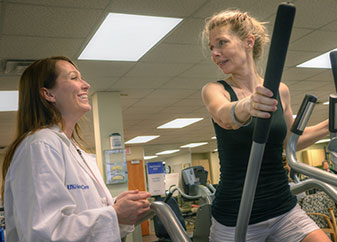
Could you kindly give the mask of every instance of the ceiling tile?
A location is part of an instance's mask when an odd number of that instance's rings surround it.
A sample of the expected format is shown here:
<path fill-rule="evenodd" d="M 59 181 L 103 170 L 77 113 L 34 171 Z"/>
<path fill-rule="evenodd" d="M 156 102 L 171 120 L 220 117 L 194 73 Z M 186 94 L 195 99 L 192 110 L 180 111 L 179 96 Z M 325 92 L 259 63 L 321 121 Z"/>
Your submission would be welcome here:
<path fill-rule="evenodd" d="M 214 63 L 204 62 L 205 63 L 200 63 L 195 65 L 191 68 L 187 70 L 183 73 L 182 72 L 181 77 L 190 77 L 204 78 L 208 81 L 215 81 L 220 79 L 224 79 L 224 75 L 223 73 Z"/>
<path fill-rule="evenodd" d="M 136 88 L 138 89 L 128 88 L 124 88 L 120 90 L 119 90 L 121 94 L 121 100 L 132 98 L 133 99 L 137 98 L 139 99 L 143 98 L 148 95 L 155 90 L 153 89 L 142 89 Z M 113 91 L 113 87 L 112 89 L 109 91 Z"/>
<path fill-rule="evenodd" d="M 337 20 L 335 21 L 334 21 L 322 27 L 321 30 L 328 31 L 337 31 Z"/>
<path fill-rule="evenodd" d="M 327 0 L 323 1 L 319 0 L 297 0 L 295 3 L 296 9 L 296 13 L 294 25 L 295 27 L 314 28 L 319 28 L 323 26 L 332 21 L 337 19 L 336 12 L 337 6 L 337 2 L 333 0 Z"/>
<path fill-rule="evenodd" d="M 19 81 L 20 77 L 18 76 L 8 76 L 4 75 L 6 76 L 0 76 L 0 90 L 18 90 L 19 85 Z"/>
<path fill-rule="evenodd" d="M 164 106 L 160 105 L 156 106 L 150 105 L 152 106 L 141 106 L 136 104 L 130 107 L 125 111 L 130 112 L 131 112 L 135 114 L 139 113 L 146 114 L 153 114 L 159 112 L 164 109 Z"/>
<path fill-rule="evenodd" d="M 119 1 L 112 1 L 112 2 L 108 10 L 111 12 L 126 13 L 131 14 L 150 15 L 155 16 L 178 17 L 183 17 L 188 16 L 198 9 L 206 0 L 169 0 L 171 1 L 163 0 L 121 0 Z"/>
<path fill-rule="evenodd" d="M 95 78 L 96 76 L 103 77 L 119 77 L 124 75 L 129 71 L 135 66 L 135 62 L 130 62 L 108 61 L 93 61 L 77 60 L 75 63 L 79 68 L 82 74 L 83 75 L 88 77 L 89 78 Z"/>
<path fill-rule="evenodd" d="M 132 88 L 149 88 L 154 89 L 158 88 L 163 85 L 163 83 L 167 82 L 170 78 L 162 77 L 158 78 L 148 77 L 125 77 L 121 78 L 110 87 L 115 89 Z"/>
<path fill-rule="evenodd" d="M 205 18 L 213 15 L 213 14 L 226 9 L 239 9 L 242 11 L 248 11 L 251 15 L 255 17 L 259 20 L 262 21 L 277 11 L 278 4 L 284 1 L 279 0 L 260 0 L 248 1 L 226 0 L 226 3 L 222 0 L 213 0 L 208 2 L 192 16 L 197 17 Z"/>
<path fill-rule="evenodd" d="M 174 78 L 165 83 L 161 88 L 165 88 L 186 89 L 195 89 L 199 90 L 209 81 L 207 81 L 203 78 L 198 77 L 200 78 L 194 77 L 196 78 L 182 77 L 178 77 Z"/>
<path fill-rule="evenodd" d="M 315 31 L 311 33 L 298 40 L 293 42 L 289 47 L 289 50 L 304 51 L 317 51 L 324 52 L 329 51 L 337 47 L 336 38 L 337 40 L 337 32 L 317 31 Z M 324 36 L 324 38 L 321 37 Z"/>
<path fill-rule="evenodd" d="M 177 115 L 183 116 L 190 113 L 194 110 L 200 108 L 197 106 L 189 107 L 183 106 L 173 105 L 175 106 L 170 106 L 165 108 L 164 111 L 166 113 L 171 113 Z"/>
<path fill-rule="evenodd" d="M 78 49 L 81 45 L 83 41 L 79 39 L 68 39 L 46 38 L 32 37 L 10 36 L 3 36 L 2 39 L 0 49 L 0 57 L 6 59 L 34 59 L 45 58 L 49 56 L 57 56 L 62 55 L 67 56 L 73 59 L 76 54 Z"/>
<path fill-rule="evenodd" d="M 13 3 L 32 4 L 49 6 L 70 7 L 82 8 L 99 9 L 103 9 L 106 7 L 110 0 L 94 0 L 96 1 L 88 0 L 70 0 L 72 1 L 66 0 L 56 0 L 58 1 L 52 0 L 7 0 L 7 2 Z"/>
<path fill-rule="evenodd" d="M 316 81 L 331 82 L 333 85 L 334 81 L 332 73 L 332 70 L 330 69 L 322 69 L 322 72 L 317 75 L 316 75 L 312 77 L 308 78 L 308 80 L 314 80 Z"/>
<path fill-rule="evenodd" d="M 201 36 L 200 36 L 203 29 L 204 19 L 202 18 L 190 18 L 185 20 L 180 24 L 178 28 L 171 32 L 163 41 L 163 43 L 175 43 L 186 44 L 199 45 L 202 43 L 201 40 Z"/>
<path fill-rule="evenodd" d="M 136 98 L 121 98 L 120 100 L 121 102 L 122 110 L 126 110 L 131 106 L 139 102 L 142 99 Z"/>
<path fill-rule="evenodd" d="M 317 56 L 321 54 L 321 52 L 315 51 L 299 51 L 289 50 L 287 53 L 286 59 L 285 66 L 290 67 L 295 67 L 300 64 L 304 63 L 304 62 Z"/>
<path fill-rule="evenodd" d="M 190 107 L 188 106 L 195 107 L 205 107 L 201 97 L 201 93 L 199 99 L 185 99 L 181 100 L 177 103 L 179 106 L 183 106 Z"/>
<path fill-rule="evenodd" d="M 98 76 L 94 77 L 94 76 L 90 78 L 91 77 L 86 77 L 82 72 L 82 78 L 91 85 L 90 90 L 89 88 L 90 93 L 98 92 L 101 91 L 105 91 L 115 83 L 118 79 L 118 77 L 102 77 Z"/>
<path fill-rule="evenodd" d="M 125 76 L 128 77 L 150 77 L 148 76 L 157 77 L 173 77 L 185 71 L 191 67 L 193 65 L 189 64 L 175 64 L 167 63 L 169 64 L 155 63 L 143 63 L 141 62 L 136 64 L 134 68 L 128 72 Z"/>
<path fill-rule="evenodd" d="M 5 14 L 3 26 L 3 33 L 7 35 L 19 35 L 55 37 L 76 38 L 85 38 L 89 35 L 91 30 L 98 24 L 98 21 L 102 21 L 102 11 L 97 10 L 85 9 L 64 8 L 48 7 L 32 5 L 7 4 Z M 20 15 L 20 19 L 16 17 Z"/>
<path fill-rule="evenodd" d="M 178 102 L 182 98 L 168 98 L 150 97 L 150 95 L 140 100 L 134 105 L 131 108 L 136 107 L 142 108 L 147 107 L 145 108 L 152 107 L 158 107 L 163 108 L 174 104 Z"/>
<path fill-rule="evenodd" d="M 313 31 L 312 29 L 296 28 L 294 27 L 291 32 L 290 44 L 291 46 L 291 43 L 305 36 L 306 35 L 307 35 Z"/>
<path fill-rule="evenodd" d="M 284 71 L 283 75 L 282 76 L 282 81 L 283 79 L 286 83 L 287 80 L 303 80 L 314 76 L 324 71 L 325 70 L 320 69 L 308 68 L 299 68 L 293 67 L 295 68 L 290 68 Z"/>
<path fill-rule="evenodd" d="M 147 98 L 159 98 L 163 99 L 170 98 L 177 99 L 182 98 L 180 99 L 185 98 L 195 92 L 193 90 L 179 89 L 157 89 L 148 95 Z"/>
<path fill-rule="evenodd" d="M 202 54 L 201 48 L 199 45 L 173 44 L 162 44 L 154 48 L 142 58 L 141 62 L 145 62 L 168 63 L 197 63 L 204 60 L 204 56 Z"/>

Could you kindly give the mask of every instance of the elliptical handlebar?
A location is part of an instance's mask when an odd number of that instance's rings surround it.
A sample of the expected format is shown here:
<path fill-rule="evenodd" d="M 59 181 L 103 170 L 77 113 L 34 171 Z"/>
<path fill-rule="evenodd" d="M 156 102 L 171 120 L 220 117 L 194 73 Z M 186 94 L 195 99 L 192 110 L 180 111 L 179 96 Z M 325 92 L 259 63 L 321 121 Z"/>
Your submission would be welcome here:
<path fill-rule="evenodd" d="M 300 110 L 291 129 L 291 134 L 287 142 L 286 151 L 286 155 L 289 166 L 296 172 L 301 173 L 312 178 L 319 180 L 334 186 L 337 186 L 337 175 L 329 173 L 320 169 L 316 168 L 300 162 L 298 162 L 296 155 L 296 148 L 299 137 L 303 132 L 306 125 L 310 117 L 314 107 L 316 101 L 315 97 L 310 95 L 306 95 L 301 105 Z"/>
<path fill-rule="evenodd" d="M 336 204 L 337 202 L 337 192 L 336 188 L 326 183 L 316 179 L 307 179 L 291 186 L 291 192 L 295 195 L 299 194 L 308 190 L 315 188 L 322 190 L 333 199 Z"/>
<path fill-rule="evenodd" d="M 207 188 L 201 185 L 199 185 L 200 188 L 199 190 L 200 191 L 198 195 L 194 195 L 193 197 L 192 195 L 188 195 L 182 191 L 181 189 L 178 187 L 177 186 L 172 186 L 169 188 L 169 192 L 164 200 L 164 202 L 167 202 L 171 198 L 175 191 L 178 191 L 181 194 L 182 197 L 186 198 L 186 199 L 191 199 L 191 200 L 199 199 L 203 197 L 206 197 L 207 200 L 207 203 L 211 204 L 212 200 L 210 197 L 214 195 L 215 192 L 215 188 L 212 185 L 209 184 L 207 184 Z M 200 193 L 204 193 L 205 195 L 203 196 L 203 194 Z M 208 190 L 207 188 L 210 188 L 210 190 Z M 211 188 L 209 187 L 209 185 L 211 186 Z M 213 190 L 211 190 L 213 188 Z M 211 190 L 211 192 L 210 191 Z"/>
<path fill-rule="evenodd" d="M 170 237 L 173 242 L 191 242 L 191 240 L 183 227 L 179 221 L 177 217 L 167 203 L 160 201 L 155 201 L 153 202 L 152 202 L 150 207 L 153 212 L 157 215 L 167 231 Z"/>

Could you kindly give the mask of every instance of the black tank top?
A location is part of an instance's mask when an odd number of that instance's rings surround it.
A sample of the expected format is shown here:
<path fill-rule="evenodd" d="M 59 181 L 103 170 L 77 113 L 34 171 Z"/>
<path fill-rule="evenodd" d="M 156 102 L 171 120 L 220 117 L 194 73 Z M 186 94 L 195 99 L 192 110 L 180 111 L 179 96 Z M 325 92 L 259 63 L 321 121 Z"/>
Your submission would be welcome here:
<path fill-rule="evenodd" d="M 220 164 L 220 181 L 216 191 L 215 197 L 212 208 L 212 216 L 220 223 L 227 226 L 235 226 L 239 209 L 242 193 L 252 142 L 253 131 L 255 124 L 255 118 L 253 118 L 252 123 L 246 127 L 242 127 L 236 130 L 227 130 L 222 128 L 212 120 L 217 138 L 218 149 Z M 270 132 L 265 148 L 255 196 L 249 224 L 258 223 L 283 214 L 292 209 L 297 204 L 296 197 L 291 194 L 286 171 L 283 167 L 282 159 L 283 143 L 287 133 L 287 129 L 283 114 L 283 111 L 279 95 L 277 95 L 278 102 L 277 111 L 273 113 Z M 219 81 L 229 93 L 232 101 L 238 101 L 237 97 L 231 86 L 224 81 Z"/>

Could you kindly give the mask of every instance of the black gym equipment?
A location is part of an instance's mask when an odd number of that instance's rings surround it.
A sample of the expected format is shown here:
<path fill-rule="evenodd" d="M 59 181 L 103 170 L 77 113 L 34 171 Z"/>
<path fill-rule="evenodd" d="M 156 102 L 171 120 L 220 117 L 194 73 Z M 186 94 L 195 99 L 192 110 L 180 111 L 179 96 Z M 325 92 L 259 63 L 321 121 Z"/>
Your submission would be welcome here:
<path fill-rule="evenodd" d="M 254 128 L 253 139 L 244 186 L 238 216 L 236 227 L 235 240 L 237 242 L 243 242 L 245 241 L 247 229 L 253 204 L 257 184 L 266 142 L 269 135 L 272 114 L 271 112 L 271 117 L 267 119 L 258 118 Z M 282 74 L 292 28 L 295 15 L 295 9 L 294 5 L 287 3 L 283 3 L 279 5 L 274 26 L 267 64 L 263 85 L 272 91 L 274 95 L 273 97 L 276 98 L 278 94 L 278 90 Z"/>

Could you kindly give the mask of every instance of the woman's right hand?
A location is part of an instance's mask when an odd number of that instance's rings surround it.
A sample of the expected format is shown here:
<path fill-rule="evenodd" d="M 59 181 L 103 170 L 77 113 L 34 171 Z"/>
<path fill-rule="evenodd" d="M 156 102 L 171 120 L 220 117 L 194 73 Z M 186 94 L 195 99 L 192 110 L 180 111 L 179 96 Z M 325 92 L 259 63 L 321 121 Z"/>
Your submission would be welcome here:
<path fill-rule="evenodd" d="M 150 202 L 146 199 L 152 195 L 147 192 L 141 191 L 135 190 L 137 191 L 128 191 L 124 192 L 117 197 L 113 206 L 117 214 L 119 223 L 122 224 L 133 225 L 145 215 L 150 209 Z"/>
<path fill-rule="evenodd" d="M 249 108 L 249 112 L 251 116 L 253 116 L 261 118 L 268 118 L 271 116 L 270 113 L 276 111 L 278 102 L 275 98 L 271 98 L 273 97 L 273 95 L 272 91 L 265 87 L 261 85 L 258 85 L 255 89 L 254 93 L 250 96 L 249 102 L 250 102 Z"/>

